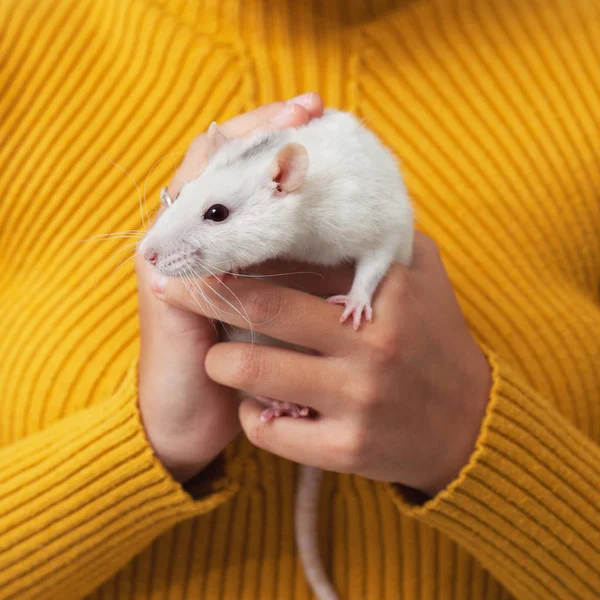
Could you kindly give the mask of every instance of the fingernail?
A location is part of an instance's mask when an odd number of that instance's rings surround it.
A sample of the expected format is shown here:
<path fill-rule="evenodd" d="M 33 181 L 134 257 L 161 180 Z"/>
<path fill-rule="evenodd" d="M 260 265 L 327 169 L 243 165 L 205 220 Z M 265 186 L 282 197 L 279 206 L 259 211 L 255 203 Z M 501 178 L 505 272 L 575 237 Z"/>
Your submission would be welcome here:
<path fill-rule="evenodd" d="M 160 295 L 164 294 L 166 288 L 167 282 L 167 278 L 159 274 L 153 273 L 150 284 L 152 290 L 155 294 Z"/>
<path fill-rule="evenodd" d="M 294 113 L 296 109 L 294 103 L 288 103 L 276 116 L 271 119 L 271 123 L 280 123 L 286 121 L 289 116 Z"/>
<path fill-rule="evenodd" d="M 312 104 L 315 92 L 308 92 L 293 98 L 287 101 L 288 104 L 298 104 L 308 109 Z"/>

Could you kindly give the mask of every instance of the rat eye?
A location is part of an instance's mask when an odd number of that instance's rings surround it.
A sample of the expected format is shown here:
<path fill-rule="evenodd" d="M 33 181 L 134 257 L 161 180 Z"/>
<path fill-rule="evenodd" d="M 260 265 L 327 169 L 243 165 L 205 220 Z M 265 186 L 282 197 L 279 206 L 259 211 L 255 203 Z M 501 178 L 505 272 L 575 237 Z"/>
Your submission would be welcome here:
<path fill-rule="evenodd" d="M 223 221 L 229 216 L 229 210 L 224 206 L 220 204 L 215 204 L 208 209 L 204 215 L 204 219 L 210 220 L 218 222 Z"/>

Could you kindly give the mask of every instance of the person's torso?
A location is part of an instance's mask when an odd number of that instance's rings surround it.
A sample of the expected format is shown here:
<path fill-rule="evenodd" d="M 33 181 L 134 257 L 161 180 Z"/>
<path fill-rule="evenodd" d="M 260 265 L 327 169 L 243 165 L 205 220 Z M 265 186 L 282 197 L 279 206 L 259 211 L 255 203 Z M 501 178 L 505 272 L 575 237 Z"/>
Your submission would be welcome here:
<path fill-rule="evenodd" d="M 600 262 L 600 23 L 586 0 L 538 0 L 495 2 L 454 0 L 357 2 L 128 0 L 123 2 L 26 2 L 13 11 L 0 10 L 0 157 L 0 445 L 9 444 L 72 412 L 101 401 L 115 390 L 138 351 L 136 298 L 131 239 L 82 241 L 97 234 L 142 229 L 141 213 L 157 210 L 158 194 L 193 137 L 209 125 L 257 105 L 310 90 L 321 92 L 326 104 L 353 111 L 398 155 L 415 208 L 418 226 L 437 240 L 469 323 L 478 338 L 520 369 L 525 378 L 583 431 L 600 440 L 600 406 L 598 402 L 600 341 L 586 334 L 596 323 Z M 97 598 L 175 598 L 308 599 L 310 595 L 294 550 L 292 514 L 296 471 L 294 464 L 252 449 L 240 492 L 229 502 L 206 516 L 181 524 L 155 542 L 93 596 Z M 382 485 L 356 477 L 327 474 L 321 496 L 321 542 L 326 565 L 343 599 L 508 598 L 508 594 L 470 555 L 440 533 L 400 515 Z"/>

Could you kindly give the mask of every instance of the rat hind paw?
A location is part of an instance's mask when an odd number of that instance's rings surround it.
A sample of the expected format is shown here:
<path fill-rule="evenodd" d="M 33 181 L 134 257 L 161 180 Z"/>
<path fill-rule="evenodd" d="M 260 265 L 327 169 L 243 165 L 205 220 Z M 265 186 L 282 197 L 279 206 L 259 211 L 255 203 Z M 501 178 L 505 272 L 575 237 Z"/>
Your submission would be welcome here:
<path fill-rule="evenodd" d="M 346 306 L 340 318 L 340 323 L 344 323 L 351 314 L 353 317 L 353 326 L 355 330 L 358 330 L 362 321 L 363 313 L 366 321 L 369 322 L 372 320 L 372 309 L 370 300 L 356 299 L 349 295 L 336 295 L 327 299 L 328 302 L 332 304 L 341 304 Z"/>
<path fill-rule="evenodd" d="M 261 396 L 256 396 L 255 398 L 267 406 L 260 415 L 261 420 L 265 421 L 269 421 L 275 418 L 286 416 L 290 416 L 294 418 L 304 418 L 309 416 L 310 411 L 309 407 L 283 401 L 280 401 Z"/>

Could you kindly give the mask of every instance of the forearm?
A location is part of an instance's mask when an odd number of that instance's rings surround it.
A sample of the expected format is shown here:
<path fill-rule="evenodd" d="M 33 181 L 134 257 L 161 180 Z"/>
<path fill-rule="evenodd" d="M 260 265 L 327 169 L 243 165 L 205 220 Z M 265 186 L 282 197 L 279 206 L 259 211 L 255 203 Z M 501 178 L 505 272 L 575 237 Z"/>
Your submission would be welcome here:
<path fill-rule="evenodd" d="M 494 356 L 490 356 L 494 381 L 490 402 L 475 452 L 459 476 L 449 487 L 421 506 L 411 506 L 397 488 L 392 491 L 402 510 L 442 531 L 466 548 L 518 598 L 597 598 L 600 593 L 600 449 L 588 438 L 572 426 L 541 397 L 525 385 Z"/>
<path fill-rule="evenodd" d="M 138 413 L 135 368 L 132 369 L 120 390 L 106 402 L 68 418 L 33 436 L 0 450 L 0 595 L 4 598 L 78 597 L 90 592 L 108 575 L 117 571 L 153 539 L 179 521 L 209 511 L 230 497 L 237 487 L 226 475 L 207 488 L 211 493 L 196 501 L 175 481 L 157 459 L 147 439 Z"/>

